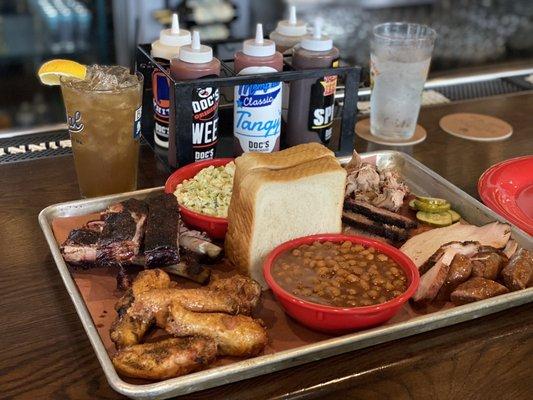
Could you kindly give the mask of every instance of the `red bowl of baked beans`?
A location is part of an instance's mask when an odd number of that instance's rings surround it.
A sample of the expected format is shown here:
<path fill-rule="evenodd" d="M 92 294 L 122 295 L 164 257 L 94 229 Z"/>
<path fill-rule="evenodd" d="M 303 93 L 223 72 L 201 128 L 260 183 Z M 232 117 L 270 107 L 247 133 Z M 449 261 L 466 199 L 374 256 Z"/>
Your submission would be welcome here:
<path fill-rule="evenodd" d="M 361 236 L 338 234 L 318 234 L 288 241 L 275 248 L 268 256 L 264 264 L 263 273 L 267 283 L 287 314 L 311 329 L 331 333 L 341 333 L 380 325 L 393 317 L 415 292 L 420 281 L 418 269 L 410 259 L 399 250 L 385 243 Z"/>

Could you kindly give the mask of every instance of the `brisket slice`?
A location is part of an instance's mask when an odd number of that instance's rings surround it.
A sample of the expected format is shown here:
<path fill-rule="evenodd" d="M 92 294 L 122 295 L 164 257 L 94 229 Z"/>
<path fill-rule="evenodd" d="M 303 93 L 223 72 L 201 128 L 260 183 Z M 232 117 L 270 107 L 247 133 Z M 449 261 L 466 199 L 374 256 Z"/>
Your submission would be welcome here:
<path fill-rule="evenodd" d="M 349 211 L 343 211 L 342 219 L 346 224 L 385 238 L 397 242 L 407 240 L 408 234 L 406 230 L 393 225 L 384 224 L 374 221 L 363 215 Z"/>
<path fill-rule="evenodd" d="M 393 241 L 382 236 L 377 235 L 365 230 L 346 224 L 344 224 L 342 233 L 348 235 L 362 236 L 377 240 L 377 241 L 395 246 L 396 242 Z"/>
<path fill-rule="evenodd" d="M 139 200 L 134 199 L 130 199 L 118 204 L 110 206 L 102 215 L 104 225 L 99 239 L 96 263 L 98 266 L 107 267 L 116 265 L 120 266 L 132 263 L 134 257 L 138 255 L 141 247 L 145 224 L 147 216 L 147 208 L 145 203 Z"/>
<path fill-rule="evenodd" d="M 395 225 L 402 228 L 407 229 L 413 228 L 417 226 L 417 223 L 411 219 L 402 215 L 383 208 L 377 207 L 367 202 L 348 198 L 346 198 L 344 202 L 344 207 L 349 210 L 363 215 L 375 221 L 390 225 Z"/>
<path fill-rule="evenodd" d="M 144 252 L 146 260 L 146 267 L 161 267 L 166 265 L 178 263 L 180 259 L 179 254 L 179 210 L 176 197 L 172 194 L 161 194 L 148 199 L 148 215 L 144 243 Z"/>

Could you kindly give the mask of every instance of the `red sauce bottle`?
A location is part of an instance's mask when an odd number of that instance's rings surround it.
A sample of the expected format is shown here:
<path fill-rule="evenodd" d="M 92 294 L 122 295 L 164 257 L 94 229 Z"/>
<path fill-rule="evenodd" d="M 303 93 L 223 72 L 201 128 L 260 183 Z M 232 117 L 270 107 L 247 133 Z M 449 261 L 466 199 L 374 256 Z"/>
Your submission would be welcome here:
<path fill-rule="evenodd" d="M 194 90 L 192 97 L 192 128 L 194 160 L 199 161 L 214 158 L 216 145 L 218 141 L 218 119 L 219 89 L 214 87 L 202 87 Z M 180 48 L 179 57 L 171 60 L 170 68 L 172 77 L 176 80 L 190 80 L 207 77 L 220 76 L 220 61 L 213 57 L 213 51 L 209 46 L 201 45 L 198 31 L 193 31 L 192 44 Z M 176 154 L 176 141 L 175 135 L 170 135 L 169 150 L 172 154 Z"/>
<path fill-rule="evenodd" d="M 331 137 L 332 132 L 334 99 L 336 87 L 337 76 L 333 75 L 317 79 L 304 79 L 291 82 L 287 130 L 285 134 L 285 143 L 289 146 L 310 142 L 320 142 L 327 144 Z M 292 60 L 293 69 L 300 70 L 336 67 L 338 66 L 339 51 L 328 36 L 322 34 L 322 22 L 318 18 L 315 22 L 314 34 L 303 37 L 299 47 L 294 48 Z"/>

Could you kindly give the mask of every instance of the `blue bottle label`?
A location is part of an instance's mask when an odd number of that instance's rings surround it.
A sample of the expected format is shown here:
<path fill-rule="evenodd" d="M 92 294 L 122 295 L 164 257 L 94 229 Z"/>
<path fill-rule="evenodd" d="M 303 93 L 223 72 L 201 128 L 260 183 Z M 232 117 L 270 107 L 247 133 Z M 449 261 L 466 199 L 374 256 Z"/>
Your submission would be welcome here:
<path fill-rule="evenodd" d="M 155 137 L 160 141 L 160 144 L 168 144 L 169 130 L 169 109 L 170 105 L 169 90 L 169 81 L 167 76 L 163 72 L 156 68 L 153 72 L 152 77 L 153 101 L 154 121 L 155 119 L 154 130 Z"/>
<path fill-rule="evenodd" d="M 234 135 L 238 142 L 243 152 L 273 152 L 280 137 L 281 127 L 282 82 L 271 82 L 235 86 L 234 127 Z M 242 70 L 239 74 L 250 74 L 259 73 L 276 72 L 276 70 L 270 67 L 249 67 Z"/>

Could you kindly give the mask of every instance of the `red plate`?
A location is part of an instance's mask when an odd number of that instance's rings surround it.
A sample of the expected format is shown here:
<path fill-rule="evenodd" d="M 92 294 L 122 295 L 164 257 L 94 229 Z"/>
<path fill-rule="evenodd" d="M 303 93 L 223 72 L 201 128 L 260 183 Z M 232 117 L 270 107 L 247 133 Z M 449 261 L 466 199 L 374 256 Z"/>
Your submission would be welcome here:
<path fill-rule="evenodd" d="M 504 161 L 493 166 L 483 173 L 478 182 L 478 192 L 483 202 L 490 208 L 529 234 L 533 236 L 533 156 L 524 156 Z"/>

